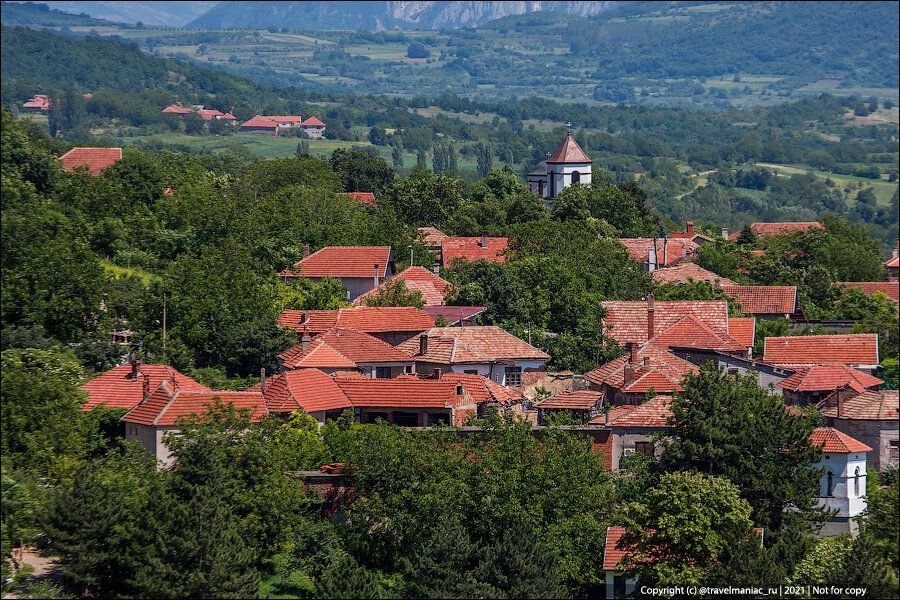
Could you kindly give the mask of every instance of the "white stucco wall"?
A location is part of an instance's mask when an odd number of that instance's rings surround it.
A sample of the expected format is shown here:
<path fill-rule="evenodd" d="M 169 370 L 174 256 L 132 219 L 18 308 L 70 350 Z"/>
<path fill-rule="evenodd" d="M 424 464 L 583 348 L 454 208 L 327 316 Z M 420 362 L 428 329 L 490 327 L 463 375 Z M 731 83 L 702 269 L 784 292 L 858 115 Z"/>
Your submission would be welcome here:
<path fill-rule="evenodd" d="M 174 458 L 163 440 L 165 433 L 170 431 L 177 434 L 179 430 L 174 428 L 163 428 L 125 423 L 126 436 L 126 440 L 135 440 L 141 443 L 145 450 L 156 458 L 157 461 L 161 462 L 163 467 L 167 468 L 174 464 Z"/>
<path fill-rule="evenodd" d="M 556 196 L 564 189 L 572 184 L 571 179 L 572 173 L 577 171 L 580 175 L 580 179 L 579 183 L 583 185 L 590 185 L 591 181 L 591 163 L 565 163 L 548 165 L 548 171 L 552 171 L 552 187 Z"/>
<path fill-rule="evenodd" d="M 819 503 L 823 507 L 839 510 L 835 518 L 849 518 L 856 517 L 863 513 L 867 505 L 865 498 L 866 492 L 866 453 L 857 453 L 853 454 L 824 454 L 815 467 L 826 469 L 820 480 Z M 828 472 L 832 473 L 832 494 L 828 495 Z M 856 478 L 857 468 L 860 475 L 858 489 L 856 485 Z"/>

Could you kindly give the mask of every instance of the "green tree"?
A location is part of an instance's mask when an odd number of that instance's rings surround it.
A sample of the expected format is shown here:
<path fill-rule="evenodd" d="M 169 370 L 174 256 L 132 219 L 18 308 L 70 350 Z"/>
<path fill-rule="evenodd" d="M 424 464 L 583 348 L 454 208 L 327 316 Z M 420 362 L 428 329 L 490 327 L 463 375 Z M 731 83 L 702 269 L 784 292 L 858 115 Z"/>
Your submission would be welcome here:
<path fill-rule="evenodd" d="M 402 138 L 397 135 L 393 135 L 391 139 L 391 144 L 392 150 L 391 154 L 392 158 L 392 163 L 395 169 L 399 169 L 403 168 L 403 145 Z"/>
<path fill-rule="evenodd" d="M 372 192 L 379 195 L 390 186 L 394 179 L 394 171 L 386 161 L 376 154 L 357 148 L 353 148 L 349 150 L 338 149 L 333 152 L 330 161 L 331 169 L 342 179 L 344 191 L 351 192 L 359 191 Z"/>
<path fill-rule="evenodd" d="M 424 307 L 424 302 L 421 291 L 408 289 L 404 280 L 398 277 L 395 277 L 385 283 L 382 289 L 376 294 L 370 294 L 365 297 L 365 306 L 409 306 L 420 308 Z"/>
<path fill-rule="evenodd" d="M 475 146 L 475 153 L 478 173 L 480 177 L 486 177 L 493 168 L 493 163 L 494 153 L 493 148 L 490 142 L 481 142 Z"/>

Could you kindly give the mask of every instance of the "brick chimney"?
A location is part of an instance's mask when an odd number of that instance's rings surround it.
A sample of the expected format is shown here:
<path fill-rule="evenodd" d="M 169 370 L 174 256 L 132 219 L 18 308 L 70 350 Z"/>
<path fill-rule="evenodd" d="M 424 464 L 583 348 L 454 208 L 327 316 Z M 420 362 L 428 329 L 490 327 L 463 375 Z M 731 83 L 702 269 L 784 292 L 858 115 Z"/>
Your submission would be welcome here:
<path fill-rule="evenodd" d="M 302 350 L 304 354 L 308 352 L 311 346 L 311 337 L 309 333 L 308 327 L 305 326 L 301 340 Z"/>
<path fill-rule="evenodd" d="M 302 251 L 302 257 L 303 259 L 307 258 L 310 254 L 310 246 L 308 245 L 304 245 Z"/>
<path fill-rule="evenodd" d="M 623 387 L 626 387 L 635 381 L 635 373 L 634 364 L 630 362 L 627 362 L 624 368 L 624 380 Z"/>
<path fill-rule="evenodd" d="M 131 369 L 129 376 L 130 379 L 135 380 L 138 378 L 139 372 L 140 361 L 132 356 L 130 361 Z"/>
<path fill-rule="evenodd" d="M 142 386 L 143 384 L 143 400 L 147 400 L 150 395 L 150 382 L 148 376 L 144 376 Z"/>
<path fill-rule="evenodd" d="M 428 334 L 422 334 L 419 338 L 419 355 L 423 355 L 427 354 L 428 350 Z"/>
<path fill-rule="evenodd" d="M 654 337 L 655 333 L 655 315 L 654 298 L 652 294 L 648 294 L 647 301 L 647 322 L 648 340 Z"/>
<path fill-rule="evenodd" d="M 267 381 L 266 376 L 266 370 L 263 366 L 260 370 L 260 388 L 262 393 L 265 394 L 266 390 L 266 385 Z"/>
<path fill-rule="evenodd" d="M 378 288 L 379 284 L 379 264 L 375 264 L 373 268 L 373 277 L 374 287 Z"/>
<path fill-rule="evenodd" d="M 480 246 L 483 248 L 487 248 L 488 246 L 487 236 L 484 232 L 481 237 Z"/>
<path fill-rule="evenodd" d="M 626 346 L 629 353 L 629 362 L 635 365 L 638 361 L 638 346 L 636 342 L 627 342 Z"/>
<path fill-rule="evenodd" d="M 685 233 L 690 236 L 694 236 L 694 222 L 692 221 L 686 221 L 685 224 L 685 229 L 686 229 Z"/>

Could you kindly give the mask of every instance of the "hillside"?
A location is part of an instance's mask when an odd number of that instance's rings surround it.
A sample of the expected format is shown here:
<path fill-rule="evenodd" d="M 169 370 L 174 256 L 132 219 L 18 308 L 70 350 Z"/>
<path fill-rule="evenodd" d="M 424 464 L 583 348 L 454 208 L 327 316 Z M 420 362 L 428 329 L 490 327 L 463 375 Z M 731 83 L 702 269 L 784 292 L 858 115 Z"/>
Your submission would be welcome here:
<path fill-rule="evenodd" d="M 202 14 L 218 3 L 214 1 L 163 1 L 141 2 L 91 1 L 48 1 L 47 4 L 54 8 L 73 13 L 86 13 L 92 17 L 133 24 L 140 22 L 146 25 L 180 27 Z"/>
<path fill-rule="evenodd" d="M 221 2 L 188 24 L 194 28 L 252 28 L 283 27 L 314 30 L 322 29 L 403 30 L 419 29 L 428 30 L 477 27 L 496 18 L 541 11 L 557 11 L 580 16 L 594 15 L 607 9 L 613 2 L 559 1 L 494 1 L 490 2 L 468 1 L 387 1 L 373 2 L 335 1 L 331 2 L 257 2 L 251 3 Z"/>
<path fill-rule="evenodd" d="M 84 26 L 115 25 L 115 23 L 101 19 L 94 18 L 86 14 L 76 14 L 56 9 L 51 9 L 47 4 L 28 2 L 23 3 L 17 2 L 2 2 L 2 10 L 0 14 L 3 25 L 33 27 L 61 27 Z"/>

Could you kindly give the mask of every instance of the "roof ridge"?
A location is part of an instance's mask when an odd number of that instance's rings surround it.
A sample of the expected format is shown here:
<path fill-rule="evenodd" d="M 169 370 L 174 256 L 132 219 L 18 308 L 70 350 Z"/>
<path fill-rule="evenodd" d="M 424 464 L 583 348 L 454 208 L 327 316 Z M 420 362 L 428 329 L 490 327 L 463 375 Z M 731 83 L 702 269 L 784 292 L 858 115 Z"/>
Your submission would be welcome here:
<path fill-rule="evenodd" d="M 169 398 L 164 407 L 159 412 L 152 422 L 152 426 L 157 426 L 162 417 L 169 409 L 175 401 L 179 393 L 171 391 L 165 380 L 163 380 L 157 388 L 158 391 L 161 386 L 169 397 Z"/>

